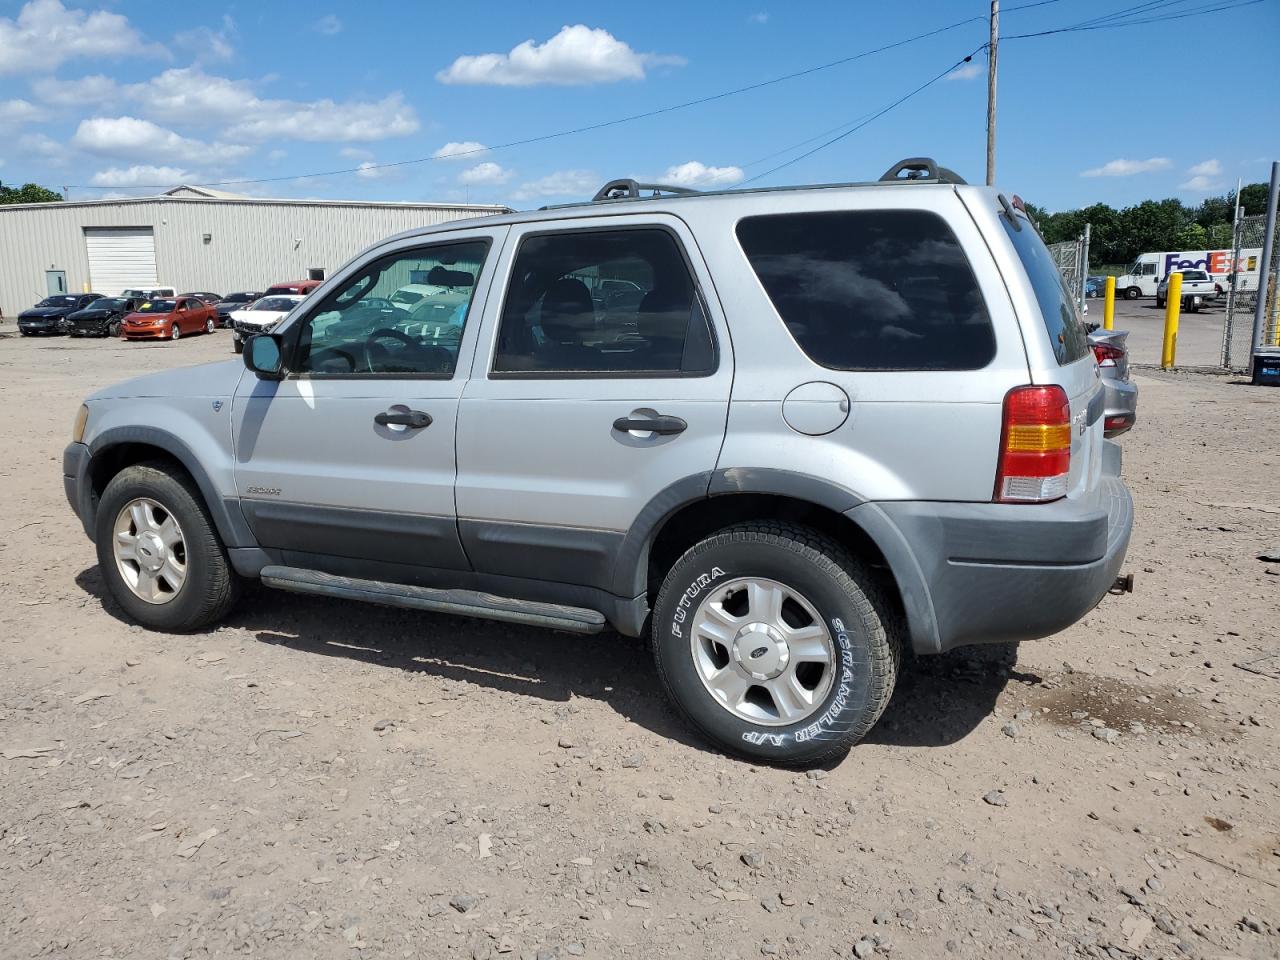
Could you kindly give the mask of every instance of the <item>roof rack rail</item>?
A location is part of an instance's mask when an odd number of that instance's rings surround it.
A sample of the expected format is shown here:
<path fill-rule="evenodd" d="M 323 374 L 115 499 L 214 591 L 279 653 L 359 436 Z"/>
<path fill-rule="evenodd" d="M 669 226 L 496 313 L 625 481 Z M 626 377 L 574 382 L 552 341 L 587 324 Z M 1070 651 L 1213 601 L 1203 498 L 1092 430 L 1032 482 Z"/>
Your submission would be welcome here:
<path fill-rule="evenodd" d="M 641 191 L 653 191 L 654 196 L 664 193 L 678 195 L 690 195 L 699 193 L 698 190 L 679 186 L 638 182 L 634 179 L 624 178 L 611 181 L 600 188 L 592 198 L 592 202 L 622 199 L 639 199 Z"/>
<path fill-rule="evenodd" d="M 925 157 L 903 159 L 892 167 L 880 178 L 880 182 L 902 182 L 929 181 L 963 185 L 967 182 L 952 170 L 939 166 L 933 158 Z"/>

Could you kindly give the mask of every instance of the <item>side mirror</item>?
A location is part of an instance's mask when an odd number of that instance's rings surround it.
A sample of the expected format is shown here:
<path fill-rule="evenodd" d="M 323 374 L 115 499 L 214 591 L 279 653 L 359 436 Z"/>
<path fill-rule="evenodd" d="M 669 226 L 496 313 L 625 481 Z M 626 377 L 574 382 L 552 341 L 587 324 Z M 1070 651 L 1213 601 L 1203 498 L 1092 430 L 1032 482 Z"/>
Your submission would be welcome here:
<path fill-rule="evenodd" d="M 262 380 L 283 380 L 282 347 L 280 337 L 270 334 L 258 334 L 248 338 L 243 351 L 244 365 Z"/>

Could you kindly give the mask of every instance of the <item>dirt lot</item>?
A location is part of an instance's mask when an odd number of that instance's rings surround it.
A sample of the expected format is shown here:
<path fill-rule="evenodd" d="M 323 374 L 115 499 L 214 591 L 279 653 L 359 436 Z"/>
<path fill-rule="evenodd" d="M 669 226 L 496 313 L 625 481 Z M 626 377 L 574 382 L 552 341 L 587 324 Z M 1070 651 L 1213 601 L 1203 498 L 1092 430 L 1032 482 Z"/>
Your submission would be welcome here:
<path fill-rule="evenodd" d="M 253 590 L 227 626 L 195 638 L 151 634 L 126 623 L 104 594 L 93 551 L 63 499 L 59 461 L 80 397 L 101 385 L 142 372 L 231 355 L 226 332 L 169 344 L 23 339 L 0 336 L 0 525 L 0 935 L 0 956 L 113 957 L 861 957 L 1275 957 L 1280 955 L 1280 681 L 1235 667 L 1279 649 L 1280 565 L 1256 557 L 1280 549 L 1280 393 L 1218 376 L 1141 374 L 1140 426 L 1123 442 L 1138 518 L 1129 561 L 1138 593 L 1105 601 L 1085 622 L 1050 640 L 913 662 L 873 736 L 834 769 L 799 774 L 745 764 L 707 751 L 667 713 L 642 644 L 609 636 L 590 639 Z"/>

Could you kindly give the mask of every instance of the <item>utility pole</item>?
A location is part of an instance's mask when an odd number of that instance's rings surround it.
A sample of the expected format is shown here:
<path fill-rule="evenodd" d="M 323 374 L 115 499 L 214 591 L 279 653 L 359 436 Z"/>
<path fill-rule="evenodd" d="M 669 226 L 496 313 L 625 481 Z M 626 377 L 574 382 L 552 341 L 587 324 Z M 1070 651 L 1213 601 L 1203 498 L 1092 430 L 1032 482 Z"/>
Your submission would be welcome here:
<path fill-rule="evenodd" d="M 986 182 L 988 186 L 994 185 L 995 171 L 996 104 L 997 100 L 997 53 L 999 30 L 999 0 L 991 0 L 990 25 L 990 33 L 988 49 L 988 77 Z"/>

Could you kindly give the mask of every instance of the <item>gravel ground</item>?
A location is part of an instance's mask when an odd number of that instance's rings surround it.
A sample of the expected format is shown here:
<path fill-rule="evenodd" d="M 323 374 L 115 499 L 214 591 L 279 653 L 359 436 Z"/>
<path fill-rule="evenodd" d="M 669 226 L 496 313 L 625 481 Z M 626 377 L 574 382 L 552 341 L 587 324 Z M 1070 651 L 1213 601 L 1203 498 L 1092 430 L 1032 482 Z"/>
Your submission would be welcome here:
<path fill-rule="evenodd" d="M 59 460 L 80 397 L 99 386 L 141 372 L 230 355 L 227 333 L 168 344 L 0 338 L 0 525 L 0 922 L 0 956 L 113 957 L 859 957 L 1275 957 L 1280 955 L 1280 811 L 1277 768 L 1280 681 L 1235 666 L 1279 649 L 1280 565 L 1256 559 L 1280 548 L 1280 393 L 1219 376 L 1142 373 L 1139 428 L 1123 441 L 1138 520 L 1127 566 L 1138 575 L 1136 595 L 1108 599 L 1085 621 L 1049 640 L 912 661 L 880 726 L 838 766 L 802 774 L 749 765 L 709 752 L 667 712 L 642 643 L 610 636 L 587 638 L 252 590 L 226 626 L 192 638 L 149 633 L 127 623 L 104 593 L 92 548 L 63 500 Z"/>

